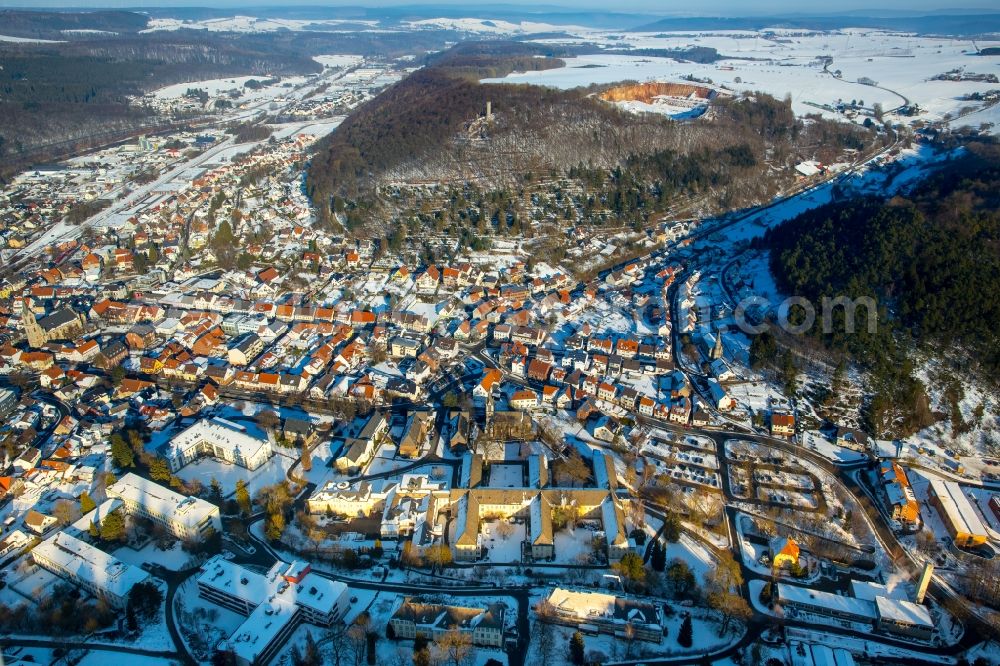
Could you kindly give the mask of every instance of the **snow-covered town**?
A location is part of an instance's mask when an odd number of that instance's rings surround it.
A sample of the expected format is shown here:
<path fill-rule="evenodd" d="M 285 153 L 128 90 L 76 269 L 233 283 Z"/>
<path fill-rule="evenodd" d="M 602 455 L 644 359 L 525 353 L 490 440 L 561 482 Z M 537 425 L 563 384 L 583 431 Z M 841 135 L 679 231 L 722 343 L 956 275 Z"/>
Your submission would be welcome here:
<path fill-rule="evenodd" d="M 1000 664 L 997 557 L 1000 552 L 1000 408 L 990 386 L 970 380 L 957 400 L 937 383 L 941 361 L 922 357 L 915 368 L 942 419 L 905 437 L 882 438 L 858 416 L 871 391 L 864 370 L 827 364 L 806 350 L 791 370 L 772 371 L 760 364 L 762 338 L 747 327 L 789 317 L 764 237 L 786 220 L 848 196 L 900 196 L 964 151 L 939 137 L 973 128 L 995 134 L 997 58 L 972 56 L 1000 43 L 870 30 L 630 32 L 476 19 L 409 21 L 406 30 L 516 37 L 541 45 L 596 45 L 615 54 L 578 55 L 566 67 L 483 77 L 484 85 L 531 83 L 565 89 L 624 81 L 661 85 L 646 99 L 604 95 L 625 114 L 663 114 L 694 124 L 712 115 L 710 100 L 759 92 L 789 98 L 793 114 L 871 128 L 878 141 L 843 153 L 836 163 L 796 158 L 774 200 L 711 215 L 693 195 L 646 227 L 584 226 L 572 206 L 613 210 L 552 175 L 567 226 L 551 235 L 549 202 L 526 195 L 530 232 L 475 240 L 413 223 L 405 237 L 363 233 L 369 212 L 334 199 L 331 223 L 318 216 L 306 170 L 325 140 L 382 91 L 421 69 L 424 57 L 315 56 L 322 71 L 302 76 L 242 76 L 174 84 L 131 100 L 191 121 L 20 172 L 0 192 L 0 440 L 0 644 L 4 663 L 267 664 L 716 664 L 720 665 Z M 312 22 L 239 17 L 205 20 L 151 18 L 148 33 L 308 31 Z M 707 46 L 732 56 L 706 65 L 650 52 Z M 493 120 L 491 101 L 473 129 Z M 554 241 L 564 252 L 538 252 Z"/>

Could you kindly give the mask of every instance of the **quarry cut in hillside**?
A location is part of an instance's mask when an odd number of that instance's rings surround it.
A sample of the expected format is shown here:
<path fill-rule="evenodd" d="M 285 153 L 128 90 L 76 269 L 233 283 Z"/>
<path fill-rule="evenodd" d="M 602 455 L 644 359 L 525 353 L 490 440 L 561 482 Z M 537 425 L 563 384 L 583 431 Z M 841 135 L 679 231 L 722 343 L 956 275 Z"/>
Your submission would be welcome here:
<path fill-rule="evenodd" d="M 609 102 L 627 102 L 631 101 L 652 104 L 656 99 L 665 97 L 682 99 L 707 101 L 712 99 L 717 95 L 716 91 L 710 88 L 691 84 L 670 82 L 647 82 L 647 83 L 623 85 L 612 88 L 600 94 L 600 99 Z"/>

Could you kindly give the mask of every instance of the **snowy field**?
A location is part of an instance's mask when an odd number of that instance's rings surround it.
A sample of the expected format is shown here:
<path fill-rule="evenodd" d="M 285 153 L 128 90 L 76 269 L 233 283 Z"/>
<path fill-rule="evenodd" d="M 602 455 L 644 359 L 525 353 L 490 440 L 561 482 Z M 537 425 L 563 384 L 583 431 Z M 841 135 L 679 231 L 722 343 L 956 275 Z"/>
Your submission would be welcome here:
<path fill-rule="evenodd" d="M 208 19 L 199 21 L 189 21 L 172 18 L 161 18 L 151 19 L 142 33 L 162 31 L 173 31 L 182 29 L 201 30 L 212 32 L 230 32 L 253 33 L 272 32 L 280 30 L 299 31 L 313 29 L 317 26 L 333 28 L 347 24 L 356 25 L 375 26 L 379 22 L 370 20 L 310 19 L 261 18 L 249 16 L 234 16 L 230 17 Z"/>
<path fill-rule="evenodd" d="M 593 554 L 593 530 L 580 526 L 560 530 L 553 535 L 554 541 L 555 561 L 560 563 L 577 564 L 590 564 Z"/>
<path fill-rule="evenodd" d="M 600 54 L 566 58 L 564 68 L 531 72 L 515 72 L 502 79 L 484 80 L 534 84 L 566 88 L 623 81 L 678 81 L 688 76 L 737 93 L 763 91 L 779 98 L 790 96 L 794 111 L 800 115 L 819 113 L 828 117 L 845 118 L 831 108 L 841 101 L 855 101 L 870 110 L 877 102 L 887 111 L 908 103 L 917 103 L 925 112 L 916 118 L 933 121 L 956 115 L 965 107 L 979 107 L 980 103 L 963 101 L 961 96 L 997 88 L 997 83 L 930 80 L 935 76 L 957 69 L 976 74 L 997 74 L 996 61 L 976 56 L 976 47 L 994 46 L 997 42 L 973 44 L 970 40 L 920 36 L 874 30 L 855 29 L 822 33 L 788 32 L 780 37 L 764 32 L 673 34 L 626 33 L 610 39 L 608 34 L 591 32 L 574 41 L 616 48 L 669 49 L 700 47 L 716 48 L 723 57 L 719 62 L 702 64 L 661 57 Z M 996 119 L 1000 113 L 994 109 L 959 123 L 974 125 Z M 833 59 L 825 70 L 820 55 Z M 907 122 L 905 117 L 892 119 Z"/>
<path fill-rule="evenodd" d="M 323 55 L 313 56 L 313 60 L 317 62 L 326 68 L 347 67 L 358 65 L 364 62 L 363 56 L 353 55 L 341 55 L 332 54 L 328 55 Z"/>
<path fill-rule="evenodd" d="M 666 550 L 666 559 L 668 563 L 676 559 L 680 559 L 688 565 L 700 584 L 704 584 L 706 575 L 715 567 L 716 561 L 706 547 L 696 541 L 686 534 L 681 534 L 679 541 L 675 543 L 668 543 Z"/>
<path fill-rule="evenodd" d="M 157 99 L 176 99 L 184 96 L 188 89 L 203 89 L 211 98 L 233 90 L 243 93 L 240 102 L 277 97 L 287 93 L 292 89 L 285 84 L 298 85 L 305 82 L 305 77 L 291 77 L 282 79 L 280 83 L 255 90 L 243 87 L 250 80 L 262 81 L 270 77 L 264 76 L 244 76 L 238 77 L 214 79 L 175 84 L 158 89 L 153 93 Z"/>

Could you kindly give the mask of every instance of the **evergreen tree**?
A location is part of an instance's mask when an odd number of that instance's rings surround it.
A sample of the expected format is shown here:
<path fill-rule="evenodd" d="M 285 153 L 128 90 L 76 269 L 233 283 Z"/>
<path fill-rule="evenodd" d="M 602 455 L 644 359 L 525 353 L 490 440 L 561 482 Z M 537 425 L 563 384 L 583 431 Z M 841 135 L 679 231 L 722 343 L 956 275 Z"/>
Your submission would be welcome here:
<path fill-rule="evenodd" d="M 251 499 L 245 480 L 239 479 L 236 484 L 235 498 L 239 507 L 241 512 L 245 515 L 249 515 L 251 511 Z"/>
<path fill-rule="evenodd" d="M 81 513 L 86 514 L 92 511 L 96 508 L 96 504 L 87 492 L 83 492 L 80 496 L 79 500 Z"/>
<path fill-rule="evenodd" d="M 666 513 L 663 529 L 663 538 L 668 542 L 675 543 L 679 540 L 681 532 L 681 524 L 678 515 L 672 512 Z"/>
<path fill-rule="evenodd" d="M 653 569 L 659 572 L 665 571 L 666 567 L 666 550 L 662 544 L 658 541 L 654 542 L 651 561 Z"/>
<path fill-rule="evenodd" d="M 112 512 L 101 521 L 100 530 L 100 538 L 105 541 L 115 541 L 120 542 L 124 541 L 126 536 L 124 518 L 117 512 Z"/>
<path fill-rule="evenodd" d="M 678 644 L 686 648 L 692 647 L 693 641 L 693 630 L 692 621 L 690 615 L 686 615 L 680 627 L 677 639 Z"/>
<path fill-rule="evenodd" d="M 306 666 L 321 666 L 323 663 L 322 655 L 311 633 L 307 630 L 306 637 L 305 648 L 302 655 L 302 663 Z"/>
<path fill-rule="evenodd" d="M 222 503 L 222 490 L 221 485 L 217 478 L 213 477 L 210 483 L 210 497 L 214 502 L 218 503 Z"/>
<path fill-rule="evenodd" d="M 301 464 L 303 471 L 308 472 L 312 469 L 312 463 L 311 452 L 309 446 L 303 441 L 302 447 L 301 460 Z"/>
<path fill-rule="evenodd" d="M 285 527 L 285 520 L 283 515 L 280 512 L 269 515 L 266 522 L 265 531 L 265 535 L 268 540 L 274 542 L 280 540 Z"/>
<path fill-rule="evenodd" d="M 163 458 L 157 457 L 150 460 L 149 469 L 150 478 L 157 481 L 169 481 L 171 477 L 170 471 L 166 461 Z"/>
<path fill-rule="evenodd" d="M 134 454 L 132 450 L 118 434 L 112 436 L 111 441 L 111 452 L 114 463 L 120 468 L 125 468 L 134 467 Z"/>
<path fill-rule="evenodd" d="M 571 637 L 569 645 L 571 663 L 575 666 L 582 666 L 586 663 L 585 650 L 585 646 L 583 636 L 578 630 Z"/>
<path fill-rule="evenodd" d="M 158 614 L 163 599 L 163 595 L 159 588 L 154 584 L 149 582 L 141 582 L 133 586 L 128 595 L 128 608 L 134 612 L 137 616 L 147 621 L 152 619 Z"/>

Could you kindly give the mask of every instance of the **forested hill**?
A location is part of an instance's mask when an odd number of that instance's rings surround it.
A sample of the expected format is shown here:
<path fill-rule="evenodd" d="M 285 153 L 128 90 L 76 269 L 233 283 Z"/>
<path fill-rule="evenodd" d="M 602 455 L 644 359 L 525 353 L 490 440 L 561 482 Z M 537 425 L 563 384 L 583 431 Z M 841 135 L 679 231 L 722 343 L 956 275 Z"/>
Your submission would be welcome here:
<path fill-rule="evenodd" d="M 805 213 L 770 232 L 764 241 L 771 249 L 771 269 L 784 293 L 804 296 L 816 302 L 822 297 L 875 295 L 895 324 L 913 334 L 916 339 L 940 345 L 959 344 L 973 352 L 988 369 L 1000 370 L 1000 159 L 1000 146 L 976 144 L 962 157 L 942 169 L 907 196 L 886 200 L 867 198 L 831 204 Z"/>
<path fill-rule="evenodd" d="M 551 178 L 568 175 L 570 168 L 583 166 L 596 175 L 611 177 L 627 191 L 625 197 L 640 202 L 635 211 L 645 217 L 657 211 L 641 203 L 652 198 L 666 202 L 676 195 L 706 195 L 706 207 L 736 207 L 770 199 L 798 158 L 835 162 L 845 148 L 864 149 L 875 137 L 873 131 L 817 118 L 807 123 L 796 119 L 787 103 L 762 94 L 718 98 L 704 118 L 685 124 L 657 114 L 632 114 L 599 99 L 600 87 L 559 90 L 530 85 L 480 84 L 479 78 L 501 76 L 516 69 L 560 67 L 565 47 L 507 42 L 467 43 L 428 59 L 427 66 L 358 108 L 338 129 L 318 144 L 308 175 L 309 193 L 322 215 L 329 215 L 329 204 L 336 197 L 367 203 L 383 191 L 428 184 L 471 185 L 486 190 L 517 190 L 542 173 Z M 633 219 L 616 208 L 620 222 L 631 223 Z M 485 119 L 487 103 L 491 104 L 492 116 Z"/>
<path fill-rule="evenodd" d="M 129 98 L 170 84 L 233 76 L 289 76 L 315 73 L 323 69 L 311 56 L 332 53 L 346 53 L 390 58 L 420 50 L 439 50 L 456 36 L 448 31 L 327 33 L 310 31 L 249 34 L 180 30 L 140 34 L 123 30 L 112 34 L 86 32 L 97 26 L 111 28 L 140 16 L 126 12 L 94 13 L 53 13 L 52 26 L 78 26 L 72 40 L 56 43 L 0 42 L 0 179 L 34 162 L 57 159 L 99 144 L 121 139 L 141 129 L 155 128 L 170 119 L 159 117 L 145 105 L 129 102 Z M 45 21 L 33 12 L 0 12 L 0 18 L 14 21 L 21 33 L 35 36 L 49 33 L 31 32 Z"/>

